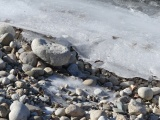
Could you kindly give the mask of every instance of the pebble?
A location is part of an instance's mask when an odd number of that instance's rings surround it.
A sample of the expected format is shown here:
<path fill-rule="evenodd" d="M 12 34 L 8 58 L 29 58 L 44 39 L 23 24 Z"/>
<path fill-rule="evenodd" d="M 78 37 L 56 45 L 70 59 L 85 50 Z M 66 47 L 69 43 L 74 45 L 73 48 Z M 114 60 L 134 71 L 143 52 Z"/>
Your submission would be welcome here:
<path fill-rule="evenodd" d="M 101 89 L 97 88 L 94 90 L 94 94 L 97 95 L 102 95 L 103 93 L 103 91 Z"/>
<path fill-rule="evenodd" d="M 138 94 L 140 97 L 145 99 L 146 100 L 151 100 L 153 97 L 153 92 L 151 88 L 145 87 L 140 87 L 138 90 Z"/>
<path fill-rule="evenodd" d="M 125 88 L 123 91 L 125 94 L 130 95 L 132 94 L 132 92 L 131 88 Z"/>
<path fill-rule="evenodd" d="M 17 101 L 15 101 L 11 104 L 10 108 L 11 112 L 10 110 L 9 116 L 9 120 L 27 120 L 29 117 L 30 116 L 30 112 L 28 108 L 22 103 Z"/>
<path fill-rule="evenodd" d="M 19 100 L 19 95 L 15 93 L 16 94 L 12 94 L 11 96 L 12 100 Z"/>
<path fill-rule="evenodd" d="M 70 116 L 75 117 L 83 117 L 85 115 L 85 111 L 81 108 L 75 105 L 71 104 L 65 109 L 65 113 Z"/>
<path fill-rule="evenodd" d="M 6 63 L 0 58 L 0 70 L 2 70 L 6 67 Z"/>
<path fill-rule="evenodd" d="M 14 37 L 15 35 L 15 31 L 13 27 L 7 24 L 1 23 L 0 26 L 0 35 L 2 35 L 6 33 L 9 33 L 13 35 Z"/>
<path fill-rule="evenodd" d="M 71 120 L 69 118 L 65 116 L 61 116 L 60 119 L 61 120 Z"/>
<path fill-rule="evenodd" d="M 25 72 L 29 71 L 34 67 L 28 64 L 22 64 L 22 70 Z"/>
<path fill-rule="evenodd" d="M 9 74 L 7 78 L 11 81 L 13 82 L 17 81 L 17 79 L 15 75 L 11 74 L 10 75 Z"/>
<path fill-rule="evenodd" d="M 98 120 L 98 118 L 102 116 L 106 117 L 106 115 L 104 111 L 102 110 L 93 110 L 89 111 L 90 115 L 90 119 L 93 120 Z"/>
<path fill-rule="evenodd" d="M 160 87 L 154 87 L 150 89 L 153 91 L 153 95 L 155 95 L 160 94 Z"/>
<path fill-rule="evenodd" d="M 7 116 L 8 112 L 9 112 L 5 106 L 0 105 L 0 117 L 5 118 Z"/>
<path fill-rule="evenodd" d="M 52 75 L 53 73 L 53 72 L 52 68 L 48 67 L 45 67 L 44 70 L 47 75 Z"/>
<path fill-rule="evenodd" d="M 8 85 L 10 83 L 10 79 L 9 79 L 6 77 L 5 76 L 2 80 L 2 84 L 4 85 Z"/>
<path fill-rule="evenodd" d="M 22 63 L 31 65 L 31 66 L 35 67 L 36 66 L 38 61 L 36 55 L 32 52 L 24 52 L 20 54 L 19 58 L 22 62 Z"/>
<path fill-rule="evenodd" d="M 146 110 L 145 106 L 144 106 L 140 103 L 132 99 L 131 99 L 128 105 L 128 110 L 129 114 L 137 115 L 142 114 L 146 114 Z"/>
<path fill-rule="evenodd" d="M 97 80 L 95 79 L 87 79 L 83 81 L 83 84 L 87 86 L 95 86 L 97 84 Z"/>
<path fill-rule="evenodd" d="M 65 108 L 59 108 L 55 111 L 55 115 L 60 116 L 65 116 Z"/>
<path fill-rule="evenodd" d="M 9 46 L 10 42 L 14 40 L 14 38 L 12 34 L 10 33 L 5 33 L 0 37 L 0 41 L 1 45 L 5 46 Z M 0 30 L 0 32 L 1 32 L 1 31 Z"/>
<path fill-rule="evenodd" d="M 112 82 L 112 84 L 116 86 L 117 84 L 118 86 L 120 82 L 119 82 L 118 78 L 112 75 L 112 76 L 107 79 L 111 82 Z"/>

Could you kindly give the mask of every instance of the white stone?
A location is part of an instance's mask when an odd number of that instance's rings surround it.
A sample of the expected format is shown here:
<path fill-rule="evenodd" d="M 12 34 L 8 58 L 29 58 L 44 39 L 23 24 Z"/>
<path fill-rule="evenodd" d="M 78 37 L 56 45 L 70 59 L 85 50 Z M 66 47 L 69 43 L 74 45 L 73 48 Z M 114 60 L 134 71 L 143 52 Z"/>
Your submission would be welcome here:
<path fill-rule="evenodd" d="M 14 37 L 15 35 L 15 31 L 13 27 L 7 24 L 1 23 L 0 26 L 0 35 L 7 33 L 9 33 L 13 35 Z"/>
<path fill-rule="evenodd" d="M 142 98 L 146 99 L 147 100 L 151 100 L 153 97 L 153 92 L 151 88 L 147 87 L 140 87 L 138 90 L 138 95 Z"/>
<path fill-rule="evenodd" d="M 71 55 L 71 54 L 68 48 L 62 45 L 47 41 L 48 40 L 40 39 L 34 39 L 32 42 L 31 47 L 34 53 L 43 60 L 50 64 L 50 65 L 57 66 L 61 66 L 67 64 L 69 62 Z"/>
<path fill-rule="evenodd" d="M 18 101 L 15 101 L 11 104 L 10 108 L 11 112 L 9 114 L 9 120 L 27 120 L 29 118 L 30 114 L 30 112 L 28 108 L 22 103 Z"/>

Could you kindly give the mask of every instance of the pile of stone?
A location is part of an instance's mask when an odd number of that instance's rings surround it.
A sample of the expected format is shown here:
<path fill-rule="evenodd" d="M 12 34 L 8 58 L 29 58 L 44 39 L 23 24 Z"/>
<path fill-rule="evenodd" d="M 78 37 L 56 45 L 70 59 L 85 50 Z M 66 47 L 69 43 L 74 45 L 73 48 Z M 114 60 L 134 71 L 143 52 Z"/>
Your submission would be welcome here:
<path fill-rule="evenodd" d="M 0 24 L 0 119 L 3 120 L 74 120 L 107 120 L 111 119 L 122 120 L 158 120 L 160 115 L 160 81 L 154 81 L 156 80 L 149 81 L 138 78 L 127 79 L 116 76 L 115 74 L 101 68 L 92 68 L 92 65 L 78 58 L 78 54 L 74 49 L 40 38 L 33 39 L 31 44 L 27 43 L 27 41 L 23 41 L 23 37 L 20 30 L 6 24 Z M 82 88 L 76 88 L 71 91 L 69 85 L 59 86 L 60 93 L 54 94 L 67 103 L 68 104 L 63 105 L 51 99 L 54 95 L 45 91 L 45 85 L 50 81 L 47 81 L 47 77 L 54 74 L 58 74 L 66 76 L 74 76 L 80 78 L 84 86 L 93 87 L 94 95 L 92 95 Z M 110 98 L 106 95 L 107 91 L 112 91 L 114 98 Z M 53 110 L 49 113 L 48 113 L 43 109 L 48 107 Z"/>

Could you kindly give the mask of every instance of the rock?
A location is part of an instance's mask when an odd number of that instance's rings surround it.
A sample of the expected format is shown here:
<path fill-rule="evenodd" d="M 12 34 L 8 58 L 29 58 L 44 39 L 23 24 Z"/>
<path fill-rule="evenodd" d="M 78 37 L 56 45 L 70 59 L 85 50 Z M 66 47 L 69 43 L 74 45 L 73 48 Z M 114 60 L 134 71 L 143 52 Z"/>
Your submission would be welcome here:
<path fill-rule="evenodd" d="M 42 120 L 44 119 L 40 116 L 34 116 L 29 119 L 30 120 Z"/>
<path fill-rule="evenodd" d="M 25 72 L 29 71 L 34 67 L 28 64 L 22 64 L 22 70 Z"/>
<path fill-rule="evenodd" d="M 76 57 L 77 53 L 74 51 L 72 51 L 71 54 L 70 61 L 69 59 L 69 64 L 76 63 L 77 59 Z"/>
<path fill-rule="evenodd" d="M 13 49 L 9 46 L 3 46 L 3 48 L 6 53 L 10 53 L 12 50 Z"/>
<path fill-rule="evenodd" d="M 98 118 L 102 116 L 106 117 L 106 115 L 104 111 L 100 110 L 93 110 L 89 111 L 90 115 L 90 119 L 93 120 L 98 120 Z"/>
<path fill-rule="evenodd" d="M 82 78 L 86 78 L 87 76 L 79 70 L 78 66 L 75 64 L 71 64 L 67 69 L 67 70 L 71 75 Z"/>
<path fill-rule="evenodd" d="M 38 61 L 36 55 L 32 52 L 24 52 L 20 54 L 19 59 L 23 62 L 21 63 L 28 64 L 35 67 L 36 66 Z"/>
<path fill-rule="evenodd" d="M 86 94 L 82 89 L 78 88 L 76 88 L 76 94 L 80 96 L 85 96 Z"/>
<path fill-rule="evenodd" d="M 0 71 L 0 77 L 3 77 L 8 75 L 9 73 L 5 71 Z"/>
<path fill-rule="evenodd" d="M 153 113 L 157 115 L 160 115 L 160 109 L 159 109 L 155 107 L 153 109 Z"/>
<path fill-rule="evenodd" d="M 59 108 L 55 111 L 55 115 L 58 116 L 65 116 L 65 109 L 63 108 Z"/>
<path fill-rule="evenodd" d="M 132 81 L 127 81 L 125 82 L 121 82 L 120 85 L 121 86 L 124 88 L 126 87 L 130 87 L 129 86 L 134 84 L 134 82 Z"/>
<path fill-rule="evenodd" d="M 9 46 L 10 42 L 14 40 L 14 39 L 13 35 L 9 33 L 7 33 L 3 34 L 0 38 L 0 44 L 4 46 Z"/>
<path fill-rule="evenodd" d="M 113 83 L 111 82 L 106 82 L 105 81 L 104 86 L 110 89 L 113 87 Z"/>
<path fill-rule="evenodd" d="M 103 91 L 101 89 L 97 88 L 94 90 L 94 94 L 97 95 L 102 95 L 103 93 Z"/>
<path fill-rule="evenodd" d="M 25 103 L 25 102 L 27 98 L 27 96 L 26 95 L 22 95 L 19 99 L 20 102 Z"/>
<path fill-rule="evenodd" d="M 15 41 L 11 41 L 9 45 L 11 48 L 16 48 L 17 47 L 17 43 Z"/>
<path fill-rule="evenodd" d="M 6 63 L 0 58 L 0 70 L 2 70 L 6 67 Z"/>
<path fill-rule="evenodd" d="M 118 78 L 112 75 L 112 76 L 108 78 L 109 81 L 113 83 L 113 85 L 119 85 L 120 82 L 119 82 Z"/>
<path fill-rule="evenodd" d="M 145 99 L 146 100 L 151 100 L 153 97 L 153 92 L 151 88 L 147 87 L 140 87 L 138 90 L 138 94 L 140 97 Z"/>
<path fill-rule="evenodd" d="M 5 106 L 0 105 L 0 117 L 5 118 L 7 116 L 8 112 L 9 112 Z"/>
<path fill-rule="evenodd" d="M 25 88 L 26 86 L 25 82 L 21 81 L 16 81 L 15 84 L 17 88 Z"/>
<path fill-rule="evenodd" d="M 12 94 L 11 96 L 12 100 L 19 100 L 19 95 L 15 93 L 16 94 Z"/>
<path fill-rule="evenodd" d="M 128 120 L 127 117 L 121 114 L 119 114 L 116 116 L 116 120 Z"/>
<path fill-rule="evenodd" d="M 17 81 L 16 75 L 15 77 L 13 74 L 10 74 L 10 76 L 9 74 L 7 78 L 11 81 L 15 81 L 13 82 Z"/>
<path fill-rule="evenodd" d="M 75 105 L 72 104 L 70 105 L 65 109 L 65 113 L 70 116 L 75 117 L 83 117 L 85 114 L 84 110 L 79 107 Z"/>
<path fill-rule="evenodd" d="M 6 33 L 9 33 L 13 35 L 14 37 L 15 35 L 15 31 L 13 27 L 7 24 L 1 23 L 0 26 L 0 35 L 2 35 Z"/>
<path fill-rule="evenodd" d="M 15 101 L 11 104 L 10 108 L 11 112 L 9 114 L 9 120 L 27 120 L 28 119 L 30 115 L 30 111 L 29 110 L 23 103 L 16 101 Z"/>
<path fill-rule="evenodd" d="M 131 88 L 126 88 L 122 91 L 127 95 L 131 95 L 132 93 L 132 92 Z"/>
<path fill-rule="evenodd" d="M 62 120 L 71 120 L 68 118 L 69 117 L 63 116 L 59 119 Z"/>
<path fill-rule="evenodd" d="M 105 116 L 101 116 L 97 119 L 100 120 L 107 120 L 109 119 Z"/>
<path fill-rule="evenodd" d="M 45 67 L 44 70 L 47 75 L 52 75 L 53 73 L 53 72 L 52 68 L 48 67 Z"/>
<path fill-rule="evenodd" d="M 5 55 L 3 58 L 4 61 L 10 64 L 13 64 L 17 62 L 16 56 L 13 54 L 7 54 L 9 55 Z"/>
<path fill-rule="evenodd" d="M 153 91 L 153 95 L 155 95 L 160 94 L 160 87 L 154 87 L 150 89 Z"/>
<path fill-rule="evenodd" d="M 5 76 L 2 80 L 2 84 L 4 85 L 8 85 L 10 82 L 10 80 L 6 77 Z"/>
<path fill-rule="evenodd" d="M 35 54 L 43 60 L 50 64 L 50 65 L 55 66 L 61 66 L 69 63 L 70 57 L 71 57 L 71 53 L 68 48 L 62 45 L 58 44 L 42 39 L 34 39 L 32 42 L 31 47 L 34 53 Z"/>
<path fill-rule="evenodd" d="M 146 114 L 146 110 L 145 106 L 144 106 L 140 103 L 132 99 L 131 99 L 128 105 L 128 110 L 129 114 L 137 115 L 142 114 Z"/>
<path fill-rule="evenodd" d="M 31 71 L 24 72 L 28 75 L 31 76 L 32 76 L 36 78 L 40 76 L 44 75 L 44 70 L 41 68 L 32 68 Z"/>
<path fill-rule="evenodd" d="M 87 79 L 83 81 L 83 84 L 87 86 L 95 86 L 97 84 L 97 80 L 95 79 Z"/>
<path fill-rule="evenodd" d="M 48 96 L 44 94 L 43 96 L 39 96 L 39 99 L 43 101 L 44 102 L 49 102 L 49 96 Z"/>
<path fill-rule="evenodd" d="M 30 112 L 35 112 L 39 115 L 42 115 L 42 111 L 41 108 L 40 108 L 36 106 L 31 105 L 26 103 L 27 104 L 25 104 L 27 108 L 28 108 Z"/>

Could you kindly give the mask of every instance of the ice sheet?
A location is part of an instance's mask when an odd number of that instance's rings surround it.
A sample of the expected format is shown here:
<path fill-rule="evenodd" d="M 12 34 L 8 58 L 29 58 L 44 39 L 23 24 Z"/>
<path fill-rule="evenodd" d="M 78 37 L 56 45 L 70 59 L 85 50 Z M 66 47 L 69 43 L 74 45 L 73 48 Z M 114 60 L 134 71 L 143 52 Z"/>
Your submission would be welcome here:
<path fill-rule="evenodd" d="M 141 77 L 147 79 L 151 76 L 156 76 L 159 80 L 160 78 L 160 27 L 159 16 L 149 16 L 139 11 L 132 9 L 127 9 L 118 7 L 109 3 L 99 1 L 91 0 L 46 0 L 45 1 L 39 0 L 14 0 L 14 2 L 11 0 L 0 0 L 0 22 L 6 22 L 24 28 L 42 33 L 49 34 L 54 36 L 59 37 L 63 35 L 68 35 L 67 41 L 74 46 L 84 60 L 90 62 L 96 67 L 101 67 L 115 73 L 120 76 L 125 77 Z M 95 60 L 99 60 L 104 61 L 100 64 L 94 64 Z M 113 39 L 113 35 L 114 36 L 118 39 Z"/>

